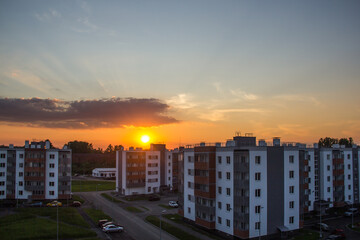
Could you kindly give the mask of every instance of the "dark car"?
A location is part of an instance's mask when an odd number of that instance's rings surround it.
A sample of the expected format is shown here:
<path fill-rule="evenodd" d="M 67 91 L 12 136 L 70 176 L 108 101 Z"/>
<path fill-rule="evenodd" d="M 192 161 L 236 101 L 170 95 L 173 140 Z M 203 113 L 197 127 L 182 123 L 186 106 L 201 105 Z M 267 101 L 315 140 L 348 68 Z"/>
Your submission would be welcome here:
<path fill-rule="evenodd" d="M 102 227 L 102 225 L 110 221 L 107 219 L 103 219 L 98 221 L 98 226 L 101 227 Z"/>
<path fill-rule="evenodd" d="M 77 201 L 72 201 L 74 202 L 70 204 L 70 206 L 75 207 L 80 207 L 81 206 L 81 202 Z"/>
<path fill-rule="evenodd" d="M 151 195 L 148 197 L 149 202 L 150 201 L 156 201 L 160 200 L 160 196 L 155 194 Z"/>
<path fill-rule="evenodd" d="M 330 233 L 333 235 L 337 235 L 345 238 L 345 234 L 343 229 L 335 229 Z"/>

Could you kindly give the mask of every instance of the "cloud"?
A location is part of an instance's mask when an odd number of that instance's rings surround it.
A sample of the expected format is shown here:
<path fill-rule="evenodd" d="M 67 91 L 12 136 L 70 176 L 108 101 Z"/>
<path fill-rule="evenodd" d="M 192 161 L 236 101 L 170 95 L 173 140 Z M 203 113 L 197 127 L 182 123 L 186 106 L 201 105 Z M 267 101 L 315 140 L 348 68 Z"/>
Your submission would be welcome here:
<path fill-rule="evenodd" d="M 61 18 L 62 16 L 59 12 L 53 9 L 50 9 L 46 12 L 41 14 L 37 13 L 35 14 L 35 18 L 38 20 L 43 22 L 51 20 L 53 18 Z"/>
<path fill-rule="evenodd" d="M 168 104 L 173 106 L 177 108 L 183 109 L 187 109 L 195 107 L 197 105 L 194 103 L 189 101 L 193 98 L 188 94 L 181 93 L 183 94 L 179 94 L 171 98 L 167 101 Z"/>
<path fill-rule="evenodd" d="M 236 90 L 230 90 L 231 94 L 243 100 L 254 101 L 252 100 L 257 100 L 258 98 L 258 96 L 254 94 L 248 93 L 245 92 L 239 89 L 234 89 Z"/>
<path fill-rule="evenodd" d="M 287 95 L 280 95 L 273 97 L 276 99 L 277 99 L 285 101 L 302 102 L 309 102 L 314 104 L 318 106 L 321 105 L 321 102 L 314 97 L 310 96 L 303 95 L 297 94 L 291 94 Z"/>
<path fill-rule="evenodd" d="M 179 122 L 175 118 L 164 115 L 167 111 L 169 107 L 167 104 L 163 103 L 157 99 L 142 99 L 128 98 L 124 99 L 118 98 L 95 100 L 66 101 L 55 99 L 47 99 L 33 98 L 29 99 L 17 98 L 0 98 L 0 122 L 12 124 L 16 123 L 36 127 L 59 128 L 87 129 L 98 128 L 108 128 L 130 126 L 145 127 L 156 126 Z"/>
<path fill-rule="evenodd" d="M 200 118 L 207 120 L 214 121 L 221 121 L 226 119 L 226 115 L 228 114 L 235 113 L 261 113 L 265 112 L 265 111 L 261 109 L 249 108 L 244 108 L 240 109 L 219 109 L 211 110 L 205 113 L 200 114 Z"/>

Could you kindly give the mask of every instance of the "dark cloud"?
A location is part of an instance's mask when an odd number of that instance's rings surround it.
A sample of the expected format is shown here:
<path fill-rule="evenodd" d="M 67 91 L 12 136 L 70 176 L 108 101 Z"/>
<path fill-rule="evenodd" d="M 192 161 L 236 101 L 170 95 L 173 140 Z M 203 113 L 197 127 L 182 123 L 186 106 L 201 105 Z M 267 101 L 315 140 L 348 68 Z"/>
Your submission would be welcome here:
<path fill-rule="evenodd" d="M 29 99 L 9 98 L 0 98 L 0 122 L 27 124 L 31 126 L 55 128 L 101 128 L 122 127 L 125 125 L 140 126 L 144 127 L 155 126 L 178 122 L 175 118 L 164 115 L 167 111 L 169 107 L 167 104 L 163 103 L 157 99 L 142 99 L 128 98 L 124 99 L 118 98 L 95 100 L 69 101 L 65 101 L 54 99 L 47 99 L 33 98 Z"/>

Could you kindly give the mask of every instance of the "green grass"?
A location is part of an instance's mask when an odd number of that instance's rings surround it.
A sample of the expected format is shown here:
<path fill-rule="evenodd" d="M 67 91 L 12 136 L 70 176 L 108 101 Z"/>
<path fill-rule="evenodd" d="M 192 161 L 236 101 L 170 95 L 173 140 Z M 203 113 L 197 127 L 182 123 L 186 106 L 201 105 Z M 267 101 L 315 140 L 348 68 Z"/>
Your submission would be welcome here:
<path fill-rule="evenodd" d="M 157 205 L 167 209 L 172 209 L 174 208 L 167 205 L 163 204 L 161 204 Z"/>
<path fill-rule="evenodd" d="M 162 221 L 162 229 L 172 235 L 179 239 L 188 240 L 198 240 L 200 239 L 196 237 L 166 222 Z M 150 223 L 158 227 L 160 226 L 160 220 L 158 217 L 154 216 L 150 215 L 152 216 L 148 216 L 144 219 Z"/>
<path fill-rule="evenodd" d="M 348 224 L 347 226 L 351 229 L 355 231 L 356 231 L 360 232 L 360 222 L 356 223 L 354 223 L 354 227 L 353 229 L 352 224 Z"/>
<path fill-rule="evenodd" d="M 291 239 L 298 240 L 318 240 L 319 238 L 319 233 L 317 232 L 306 229 L 302 229 L 299 231 L 299 235 L 298 235 Z"/>
<path fill-rule="evenodd" d="M 223 239 L 215 235 L 203 230 L 193 226 L 183 221 L 183 217 L 178 214 L 165 214 L 164 217 L 178 224 L 181 224 L 192 229 L 193 230 L 209 237 L 213 239 L 219 239 L 217 240 Z"/>
<path fill-rule="evenodd" d="M 73 201 L 79 201 L 82 205 L 85 201 L 85 200 L 81 198 L 81 197 L 77 195 L 73 195 L 72 198 Z"/>
<path fill-rule="evenodd" d="M 116 185 L 115 181 L 87 181 L 77 180 L 73 180 L 72 183 L 72 191 L 75 192 L 85 192 L 96 191 L 96 190 L 100 191 L 111 190 L 115 190 L 116 186 Z"/>
<path fill-rule="evenodd" d="M 142 195 L 137 195 L 135 196 L 128 196 L 124 198 L 126 201 L 133 201 L 144 200 L 148 200 L 148 196 Z"/>
<path fill-rule="evenodd" d="M 126 207 L 125 209 L 130 212 L 137 213 L 144 212 L 142 210 L 135 207 L 129 206 L 130 207 Z"/>
<path fill-rule="evenodd" d="M 59 207 L 58 211 L 59 215 L 59 221 L 65 222 L 72 225 L 77 225 L 83 227 L 90 227 L 88 223 L 81 216 L 76 209 L 72 208 L 67 208 Z M 37 216 L 48 217 L 54 220 L 56 220 L 57 216 L 56 207 L 45 207 L 43 208 L 19 208 L 18 211 L 25 214 L 31 214 Z"/>
<path fill-rule="evenodd" d="M 112 218 L 104 213 L 103 212 L 103 211 L 91 208 L 84 208 L 84 210 L 93 221 L 93 222 L 97 224 L 99 220 L 104 219 L 108 219 L 110 222 L 112 219 Z"/>
<path fill-rule="evenodd" d="M 0 223 L 1 227 L 0 232 L 1 239 L 5 240 L 20 239 L 56 239 L 57 225 L 55 220 L 50 220 L 45 218 L 41 218 L 35 215 L 29 213 L 23 212 L 10 215 L 1 218 Z M 68 225 L 69 221 L 62 222 L 59 218 L 59 238 L 65 239 L 68 238 L 74 239 L 79 238 L 91 237 L 95 237 L 96 233 L 89 229 L 85 229 L 81 227 L 74 226 Z"/>
<path fill-rule="evenodd" d="M 120 200 L 105 193 L 102 193 L 101 196 L 102 196 L 110 201 L 112 201 L 118 203 L 124 203 L 124 202 Z"/>

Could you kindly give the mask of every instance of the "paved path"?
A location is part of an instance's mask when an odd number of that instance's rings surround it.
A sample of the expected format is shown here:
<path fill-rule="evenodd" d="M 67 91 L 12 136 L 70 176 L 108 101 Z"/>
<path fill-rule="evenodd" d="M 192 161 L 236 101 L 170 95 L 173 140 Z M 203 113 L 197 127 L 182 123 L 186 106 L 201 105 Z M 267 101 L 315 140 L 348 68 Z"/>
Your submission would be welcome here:
<path fill-rule="evenodd" d="M 93 204 L 96 208 L 100 209 L 105 213 L 111 217 L 118 223 L 124 226 L 126 233 L 134 239 L 139 240 L 145 239 L 150 240 L 159 240 L 159 229 L 151 224 L 146 222 L 140 217 L 134 214 L 130 213 L 119 206 L 119 203 L 114 203 L 104 198 L 99 194 L 103 192 L 77 192 L 76 194 L 80 196 Z M 162 240 L 175 240 L 176 238 L 168 233 L 163 231 L 162 234 Z M 121 234 L 118 239 L 123 239 Z"/>

